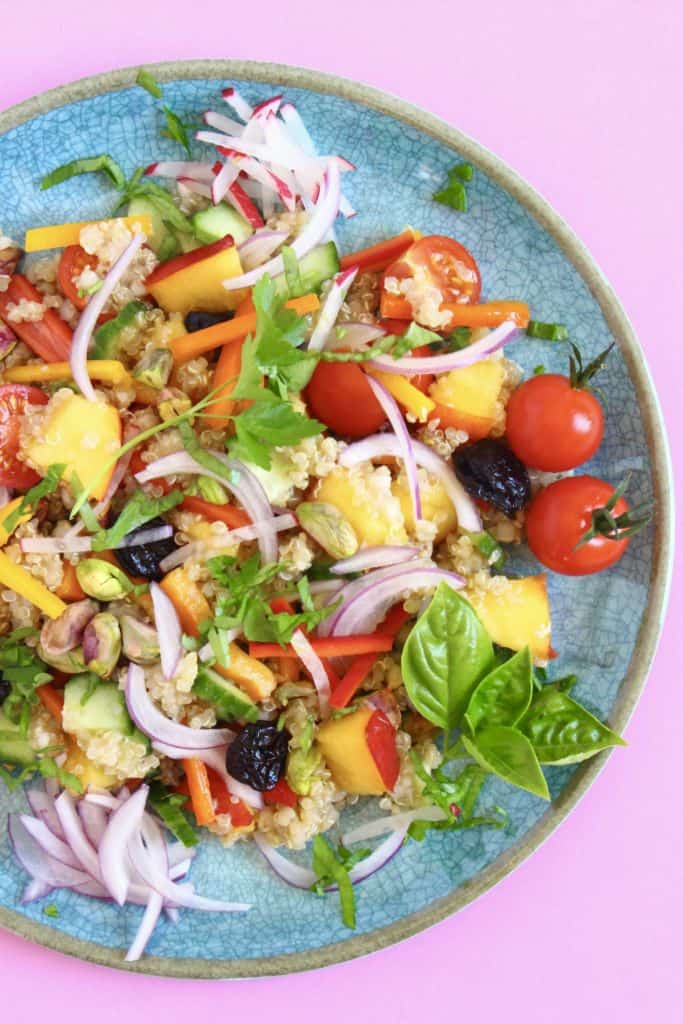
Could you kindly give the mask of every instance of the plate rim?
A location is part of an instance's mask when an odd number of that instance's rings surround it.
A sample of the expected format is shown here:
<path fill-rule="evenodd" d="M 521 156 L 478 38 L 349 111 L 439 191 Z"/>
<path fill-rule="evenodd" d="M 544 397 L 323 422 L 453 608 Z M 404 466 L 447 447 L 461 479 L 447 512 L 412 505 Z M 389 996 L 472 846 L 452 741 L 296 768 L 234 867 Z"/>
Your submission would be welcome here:
<path fill-rule="evenodd" d="M 651 464 L 654 496 L 658 511 L 654 529 L 652 566 L 648 590 L 649 597 L 632 656 L 609 719 L 611 726 L 621 732 L 632 715 L 644 687 L 663 626 L 673 565 L 674 501 L 671 459 L 659 400 L 638 338 L 611 285 L 583 243 L 545 198 L 504 161 L 463 132 L 420 107 L 374 87 L 310 68 L 249 60 L 202 59 L 147 63 L 159 81 L 227 79 L 256 81 L 338 96 L 390 116 L 427 134 L 468 159 L 517 200 L 551 236 L 588 287 L 620 349 L 636 391 Z M 133 964 L 123 962 L 119 951 L 70 936 L 0 906 L 0 927 L 50 949 L 99 965 L 154 976 L 202 979 L 236 979 L 274 976 L 316 969 L 351 960 L 385 948 L 439 923 L 490 890 L 541 846 L 577 804 L 603 768 L 611 752 L 606 751 L 580 766 L 557 800 L 521 840 L 458 889 L 390 925 L 313 950 L 250 959 L 205 961 L 197 958 L 146 957 Z M 55 108 L 133 86 L 139 65 L 99 73 L 51 89 L 0 112 L 0 135 Z"/>

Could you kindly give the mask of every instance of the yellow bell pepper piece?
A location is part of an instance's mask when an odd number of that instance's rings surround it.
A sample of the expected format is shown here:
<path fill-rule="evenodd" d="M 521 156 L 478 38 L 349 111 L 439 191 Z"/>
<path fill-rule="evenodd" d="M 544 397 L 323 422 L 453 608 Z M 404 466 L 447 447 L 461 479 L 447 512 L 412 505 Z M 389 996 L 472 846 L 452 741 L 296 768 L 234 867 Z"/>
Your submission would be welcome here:
<path fill-rule="evenodd" d="M 13 562 L 4 552 L 0 552 L 0 584 L 25 598 L 41 610 L 51 619 L 56 619 L 66 610 L 67 606 L 63 601 L 49 590 L 35 577 Z"/>
<path fill-rule="evenodd" d="M 179 312 L 185 314 L 194 308 L 210 312 L 221 312 L 235 309 L 244 297 L 244 290 L 227 291 L 223 286 L 223 280 L 241 275 L 242 271 L 239 255 L 236 246 L 230 246 L 208 257 L 192 262 L 173 273 L 156 280 L 152 277 L 147 283 L 148 290 L 158 304 L 167 312 Z"/>
<path fill-rule="evenodd" d="M 22 498 L 20 497 L 12 500 L 0 509 L 0 547 L 4 546 L 16 527 L 22 523 L 28 521 L 31 517 L 29 513 L 22 516 L 17 522 L 14 528 L 8 532 L 4 527 L 4 522 L 21 504 Z"/>
<path fill-rule="evenodd" d="M 371 369 L 369 373 L 388 390 L 395 399 L 401 405 L 419 421 L 424 422 L 428 419 L 430 414 L 435 408 L 435 402 L 412 384 L 408 379 L 397 374 L 386 373 Z"/>
<path fill-rule="evenodd" d="M 79 244 L 81 229 L 93 223 L 101 223 L 97 221 L 67 223 L 30 229 L 26 233 L 24 247 L 25 251 L 29 252 L 66 247 L 66 246 Z M 153 227 L 151 219 L 148 215 L 137 215 L 130 217 L 116 218 L 112 219 L 123 224 L 132 230 L 136 227 L 148 237 L 153 233 Z"/>
<path fill-rule="evenodd" d="M 72 374 L 69 362 L 58 362 L 54 363 L 31 364 L 9 368 L 1 377 L 5 382 L 20 383 L 33 383 L 52 382 L 72 379 Z M 86 364 L 89 378 L 116 386 L 122 385 L 127 386 L 133 384 L 133 378 L 121 362 L 117 360 L 88 360 Z"/>

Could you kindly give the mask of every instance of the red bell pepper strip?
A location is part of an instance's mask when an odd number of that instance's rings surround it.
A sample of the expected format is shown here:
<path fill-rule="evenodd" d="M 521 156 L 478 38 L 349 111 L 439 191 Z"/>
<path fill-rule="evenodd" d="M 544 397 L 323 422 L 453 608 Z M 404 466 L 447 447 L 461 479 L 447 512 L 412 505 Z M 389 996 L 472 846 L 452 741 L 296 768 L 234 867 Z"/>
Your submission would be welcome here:
<path fill-rule="evenodd" d="M 388 652 L 393 645 L 393 638 L 377 631 L 376 633 L 314 639 L 310 640 L 311 645 L 316 653 L 322 658 L 358 655 L 373 652 Z M 298 658 L 296 651 L 289 644 L 284 648 L 275 643 L 250 643 L 249 648 L 249 654 L 254 657 L 259 658 L 279 657 L 284 658 Z"/>
<path fill-rule="evenodd" d="M 343 256 L 340 261 L 341 270 L 358 265 L 359 273 L 383 270 L 402 255 L 416 240 L 413 231 L 408 229 L 399 235 L 385 240 L 362 250 Z M 413 314 L 409 314 L 407 319 L 411 319 Z"/>
<path fill-rule="evenodd" d="M 212 823 L 216 817 L 206 764 L 197 758 L 185 758 L 182 762 L 186 777 L 193 812 L 198 825 L 202 826 Z"/>
<path fill-rule="evenodd" d="M 249 517 L 244 511 L 229 504 L 215 504 L 194 496 L 188 496 L 182 501 L 180 508 L 189 511 L 194 512 L 213 522 L 218 521 L 225 523 L 231 530 L 248 525 L 251 521 Z"/>
<path fill-rule="evenodd" d="M 370 673 L 379 656 L 376 652 L 359 656 L 355 659 L 346 673 L 337 685 L 333 689 L 329 702 L 330 707 L 337 709 L 345 708 L 356 694 L 358 690 Z"/>
<path fill-rule="evenodd" d="M 396 731 L 385 713 L 380 710 L 376 710 L 367 722 L 365 733 L 367 746 L 376 765 L 381 778 L 389 792 L 393 790 L 398 778 L 400 767 L 399 757 L 396 745 Z"/>
<path fill-rule="evenodd" d="M 8 307 L 12 304 L 19 304 L 22 299 L 30 302 L 43 303 L 43 296 L 22 274 L 14 274 L 10 279 L 9 287 L 4 291 L 0 291 L 0 318 L 6 320 L 14 332 L 32 351 L 46 362 L 64 362 L 69 360 L 72 340 L 72 330 L 53 308 L 47 309 L 39 321 L 12 322 L 8 318 Z"/>
<path fill-rule="evenodd" d="M 263 798 L 266 805 L 280 805 L 294 808 L 297 804 L 298 800 L 298 796 L 290 787 L 285 778 L 280 778 L 274 788 L 263 793 Z"/>
<path fill-rule="evenodd" d="M 411 617 L 411 613 L 405 610 L 403 603 L 398 603 L 391 608 L 384 620 L 377 628 L 379 632 L 390 636 L 394 638 L 402 627 Z"/>
<path fill-rule="evenodd" d="M 216 810 L 218 814 L 229 814 L 234 827 L 243 827 L 252 824 L 254 816 L 249 807 L 241 800 L 231 794 L 224 779 L 211 768 L 207 768 L 210 787 Z"/>

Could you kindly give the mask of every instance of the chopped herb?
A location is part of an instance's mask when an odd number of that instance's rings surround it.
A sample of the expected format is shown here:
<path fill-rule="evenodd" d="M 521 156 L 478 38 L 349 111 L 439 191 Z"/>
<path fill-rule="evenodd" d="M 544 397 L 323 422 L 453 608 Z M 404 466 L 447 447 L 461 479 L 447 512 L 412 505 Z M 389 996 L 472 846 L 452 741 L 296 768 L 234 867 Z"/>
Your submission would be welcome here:
<path fill-rule="evenodd" d="M 181 144 L 189 157 L 191 154 L 191 149 L 186 126 L 180 118 L 166 105 L 162 105 L 162 109 L 165 115 L 167 128 L 163 133 Z"/>
<path fill-rule="evenodd" d="M 85 687 L 85 688 L 80 700 L 80 705 L 85 706 L 95 693 L 99 685 L 99 677 L 93 672 L 87 673 Z"/>
<path fill-rule="evenodd" d="M 37 687 L 51 681 L 53 677 L 48 670 L 47 666 L 38 656 L 34 647 L 28 645 L 25 641 L 30 637 L 34 638 L 38 636 L 37 630 L 28 627 L 15 630 L 0 640 L 0 676 L 11 689 L 3 702 L 3 712 L 10 721 L 20 726 L 23 738 L 27 735 L 30 711 L 37 701 L 36 691 Z"/>
<path fill-rule="evenodd" d="M 79 287 L 78 294 L 80 298 L 87 298 L 100 290 L 103 285 L 104 281 L 99 279 L 86 287 Z"/>
<path fill-rule="evenodd" d="M 432 195 L 434 200 L 461 212 L 466 212 L 468 208 L 467 194 L 463 183 L 471 180 L 473 176 L 473 169 L 471 165 L 466 163 L 461 163 L 452 168 L 448 173 L 446 186 Z"/>
<path fill-rule="evenodd" d="M 110 155 L 102 154 L 97 156 L 73 160 L 56 168 L 42 179 L 40 188 L 46 190 L 75 176 L 86 173 L 102 172 L 107 176 L 115 187 L 120 190 L 124 189 L 126 185 L 126 177 L 119 164 Z"/>
<path fill-rule="evenodd" d="M 567 329 L 563 324 L 557 323 L 548 323 L 534 320 L 530 320 L 526 329 L 526 336 L 548 341 L 566 341 L 569 337 L 569 333 Z"/>
<path fill-rule="evenodd" d="M 55 492 L 59 485 L 66 468 L 66 464 L 51 464 L 48 468 L 44 477 L 40 482 L 26 492 L 17 508 L 0 524 L 7 533 L 11 534 L 24 515 L 33 515 L 40 500 L 45 497 Z"/>
<path fill-rule="evenodd" d="M 505 553 L 501 548 L 498 542 L 486 531 L 475 533 L 470 533 L 469 535 L 475 548 L 488 559 L 493 568 L 501 569 L 507 559 Z M 493 561 L 490 559 L 495 555 Z"/>
<path fill-rule="evenodd" d="M 98 530 L 97 534 L 93 537 L 92 546 L 93 551 L 100 551 L 116 547 L 128 534 L 180 504 L 184 498 L 184 493 L 177 488 L 170 492 L 157 498 L 151 497 L 142 490 L 136 491 L 120 512 L 113 526 L 105 530 Z"/>
<path fill-rule="evenodd" d="M 151 95 L 156 98 L 161 98 L 162 94 L 162 90 L 152 74 L 144 69 L 140 69 L 136 78 L 136 84 L 146 90 Z"/>
<path fill-rule="evenodd" d="M 270 451 L 277 446 L 284 445 L 288 446 L 293 445 L 306 438 L 316 436 L 324 430 L 323 424 L 294 409 L 290 402 L 277 399 L 269 392 L 270 399 L 255 402 L 234 418 L 235 430 L 235 438 L 230 444 L 230 451 L 236 456 L 268 470 L 271 466 Z"/>
<path fill-rule="evenodd" d="M 347 927 L 353 929 L 356 925 L 355 896 L 352 882 L 349 876 L 350 870 L 370 854 L 370 849 L 361 849 L 351 852 L 340 843 L 335 852 L 320 834 L 313 838 L 313 869 L 319 877 L 311 889 L 316 895 L 323 896 L 327 888 L 336 885 L 339 891 L 342 920 Z"/>
<path fill-rule="evenodd" d="M 416 751 L 412 750 L 410 754 L 416 774 L 423 783 L 423 796 L 432 804 L 440 808 L 446 816 L 443 820 L 437 821 L 417 820 L 411 823 L 408 832 L 411 838 L 421 842 L 429 830 L 459 831 L 468 828 L 486 826 L 500 828 L 505 826 L 507 819 L 497 808 L 498 815 L 474 816 L 474 810 L 483 784 L 487 775 L 486 771 L 476 764 L 466 764 L 455 777 L 450 776 L 442 767 L 433 769 L 430 774 Z"/>
<path fill-rule="evenodd" d="M 138 168 L 128 183 L 124 186 L 122 195 L 116 209 L 136 198 L 144 198 L 152 204 L 158 211 L 168 229 L 169 227 L 178 233 L 193 235 L 194 231 L 191 222 L 178 208 L 169 191 L 153 182 L 147 181 L 141 181 L 144 169 Z"/>
<path fill-rule="evenodd" d="M 208 633 L 208 641 L 210 644 L 215 661 L 224 668 L 228 668 L 231 660 L 230 647 L 228 639 L 228 635 L 225 630 L 212 627 Z"/>
<path fill-rule="evenodd" d="M 453 351 L 459 351 L 467 347 L 471 344 L 472 332 L 472 328 L 462 326 L 454 329 L 451 333 L 445 340 L 445 344 L 448 350 Z"/>
<path fill-rule="evenodd" d="M 55 903 L 50 903 L 43 908 L 43 914 L 48 917 L 53 918 L 59 918 L 59 910 Z"/>
<path fill-rule="evenodd" d="M 533 375 L 542 375 L 546 373 L 546 368 L 544 364 L 539 364 L 533 368 Z"/>
<path fill-rule="evenodd" d="M 234 483 L 238 471 L 232 468 L 222 460 L 203 448 L 194 431 L 187 420 L 182 420 L 177 426 L 186 451 L 204 468 L 224 480 L 229 484 Z"/>

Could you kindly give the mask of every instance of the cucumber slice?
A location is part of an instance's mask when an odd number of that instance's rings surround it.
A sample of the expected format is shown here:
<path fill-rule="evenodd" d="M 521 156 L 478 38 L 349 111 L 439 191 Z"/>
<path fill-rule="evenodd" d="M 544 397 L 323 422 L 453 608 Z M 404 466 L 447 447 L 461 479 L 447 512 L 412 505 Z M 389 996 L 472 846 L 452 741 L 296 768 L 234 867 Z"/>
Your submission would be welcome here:
<path fill-rule="evenodd" d="M 13 723 L 0 712 L 0 764 L 19 765 L 23 766 L 33 763 L 36 759 L 36 755 L 28 740 L 21 737 L 18 726 Z M 16 738 L 6 735 L 16 733 Z"/>
<path fill-rule="evenodd" d="M 203 699 L 214 705 L 218 715 L 222 720 L 238 719 L 251 722 L 258 720 L 258 706 L 239 687 L 208 667 L 201 667 L 193 684 L 193 692 Z"/>
<path fill-rule="evenodd" d="M 144 196 L 131 199 L 128 208 L 128 216 L 137 216 L 146 215 L 151 219 L 153 230 L 151 235 L 146 242 L 153 251 L 159 254 L 168 237 L 172 237 L 164 224 L 162 215 L 158 207 Z"/>
<path fill-rule="evenodd" d="M 246 220 L 236 210 L 222 202 L 215 206 L 206 208 L 195 213 L 191 219 L 197 238 L 204 243 L 211 243 L 219 240 L 228 235 L 232 236 L 236 246 L 240 245 L 253 234 L 253 229 Z"/>
<path fill-rule="evenodd" d="M 318 291 L 324 282 L 330 279 L 339 271 L 340 267 L 338 252 L 334 242 L 330 241 L 316 247 L 310 252 L 299 260 L 299 273 L 301 280 L 302 289 L 304 293 Z M 287 284 L 284 276 L 279 276 L 276 281 L 279 294 L 283 295 L 287 293 Z"/>
<path fill-rule="evenodd" d="M 99 681 L 92 687 L 92 674 L 81 674 L 70 679 L 64 688 L 64 699 L 63 722 L 70 732 L 88 731 L 93 732 L 115 731 L 128 736 L 133 735 L 136 731 L 128 713 L 123 692 L 113 683 Z M 140 735 L 141 741 L 145 738 Z"/>
<path fill-rule="evenodd" d="M 115 318 L 99 326 L 96 330 L 94 336 L 94 342 L 88 358 L 93 359 L 118 359 L 122 334 L 127 331 L 136 331 L 141 324 L 143 315 L 151 308 L 140 300 L 133 300 L 125 305 Z"/>

